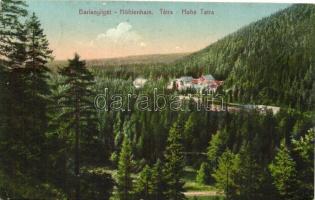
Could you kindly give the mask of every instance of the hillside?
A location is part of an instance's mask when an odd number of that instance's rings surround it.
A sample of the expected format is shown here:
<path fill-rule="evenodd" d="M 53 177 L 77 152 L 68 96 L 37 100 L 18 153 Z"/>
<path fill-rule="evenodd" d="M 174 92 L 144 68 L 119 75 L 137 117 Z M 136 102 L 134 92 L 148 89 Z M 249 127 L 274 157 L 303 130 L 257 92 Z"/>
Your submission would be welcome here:
<path fill-rule="evenodd" d="M 225 80 L 225 87 L 229 92 L 230 100 L 257 103 L 261 103 L 283 105 L 304 109 L 309 109 L 313 107 L 315 90 L 314 77 L 315 77 L 314 66 L 315 20 L 315 5 L 304 5 L 294 5 L 270 16 L 251 24 L 224 38 L 200 51 L 185 57 L 176 63 L 176 69 L 180 68 L 183 73 L 213 73 L 217 78 Z"/>

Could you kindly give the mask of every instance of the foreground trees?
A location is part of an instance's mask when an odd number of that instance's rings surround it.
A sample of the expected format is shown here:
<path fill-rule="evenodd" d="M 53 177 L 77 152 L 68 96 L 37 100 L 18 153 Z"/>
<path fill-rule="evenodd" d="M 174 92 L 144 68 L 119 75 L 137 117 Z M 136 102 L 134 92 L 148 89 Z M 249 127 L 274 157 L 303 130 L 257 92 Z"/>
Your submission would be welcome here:
<path fill-rule="evenodd" d="M 313 129 L 306 130 L 302 128 L 297 135 L 301 135 L 285 142 L 286 135 L 283 133 L 283 139 L 279 146 L 274 148 L 273 156 L 269 156 L 265 151 L 268 150 L 267 145 L 272 146 L 275 138 L 274 136 L 262 138 L 263 132 L 270 129 L 274 131 L 271 124 L 275 124 L 274 120 L 270 120 L 270 116 L 267 115 L 252 121 L 254 116 L 249 115 L 249 119 L 243 118 L 241 123 L 245 124 L 247 128 L 241 127 L 242 133 L 248 136 L 239 140 L 234 138 L 233 145 L 226 143 L 227 147 L 234 150 L 226 150 L 219 158 L 217 164 L 212 175 L 216 183 L 217 187 L 225 191 L 227 198 L 232 199 L 239 199 L 243 200 L 256 198 L 257 199 L 312 199 L 312 193 L 310 189 L 313 187 L 313 183 L 307 174 L 313 174 L 313 165 L 311 164 L 314 160 L 313 156 L 314 142 L 314 138 Z M 220 144 L 214 141 L 210 143 L 209 152 L 213 156 L 217 148 L 215 144 Z M 284 133 L 288 131 L 288 126 L 280 127 Z M 291 119 L 298 116 L 289 112 Z M 296 126 L 303 127 L 298 120 Z M 208 162 L 211 162 L 213 157 L 210 156 Z M 228 142 L 230 137 L 235 136 L 228 134 Z M 257 130 L 262 126 L 261 132 Z M 247 119 L 252 122 L 247 124 Z M 237 146 L 241 140 L 242 144 Z M 306 119 L 303 123 L 308 123 Z M 271 122 L 268 126 L 266 122 Z M 293 122 L 288 120 L 287 123 Z"/>
<path fill-rule="evenodd" d="M 7 185 L 13 184 L 17 187 L 6 188 L 4 197 L 27 198 L 29 194 L 21 194 L 21 188 L 26 187 L 22 184 L 33 182 L 27 188 L 35 190 L 35 184 L 38 188 L 42 187 L 41 183 L 49 180 L 48 174 L 47 149 L 46 150 L 47 139 L 45 135 L 48 121 L 47 114 L 47 96 L 50 91 L 47 82 L 47 71 L 46 63 L 51 59 L 51 51 L 48 47 L 48 43 L 39 22 L 34 14 L 31 18 L 27 19 L 24 1 L 6 0 L 1 2 L 2 6 L 0 21 L 0 48 L 1 78 L 2 85 L 1 90 L 2 99 L 1 100 L 1 118 L 2 124 L 0 132 L 1 142 L 0 146 L 1 156 L 0 162 L 1 162 L 0 170 L 3 171 L 3 181 L 8 180 Z M 38 193 L 38 199 L 42 193 Z"/>
<path fill-rule="evenodd" d="M 166 183 L 164 174 L 163 170 L 163 166 L 161 160 L 158 159 L 152 169 L 152 179 L 151 177 L 152 183 L 152 193 L 151 195 L 153 200 L 165 199 L 166 197 L 165 198 Z"/>
<path fill-rule="evenodd" d="M 179 122 L 175 122 L 171 128 L 169 134 L 167 142 L 168 142 L 165 153 L 165 166 L 166 192 L 166 198 L 170 200 L 178 200 L 185 199 L 185 197 L 183 193 L 184 189 L 184 187 L 183 189 L 184 183 L 182 179 L 183 175 L 183 170 L 185 165 L 184 160 L 183 154 L 184 150 L 182 144 L 182 137 L 179 131 L 180 131 L 180 124 Z"/>
<path fill-rule="evenodd" d="M 57 168 L 51 168 L 56 162 L 55 157 L 61 149 L 49 148 L 59 143 L 54 143 L 48 133 L 49 109 L 47 108 L 52 106 L 49 97 L 51 88 L 48 84 L 48 73 L 47 62 L 50 61 L 52 52 L 49 48 L 48 42 L 38 19 L 34 13 L 27 20 L 25 17 L 27 13 L 24 7 L 26 3 L 16 0 L 6 0 L 1 2 L 2 6 L 0 21 L 0 44 L 1 77 L 1 107 L 1 118 L 2 124 L 0 132 L 1 141 L 0 145 L 1 157 L 0 161 L 1 187 L 1 197 L 6 198 L 36 198 L 40 199 L 51 198 L 61 199 L 66 197 L 63 186 L 64 180 L 60 181 L 59 172 Z"/>
<path fill-rule="evenodd" d="M 314 168 L 312 167 L 314 156 L 314 129 L 310 129 L 305 136 L 302 137 L 297 140 L 293 139 L 292 143 L 293 147 L 291 150 L 287 147 L 284 141 L 281 144 L 280 148 L 277 153 L 273 161 L 269 166 L 270 171 L 273 179 L 273 183 L 279 192 L 281 199 L 295 199 L 299 200 L 312 198 L 313 178 L 309 175 L 314 173 Z"/>
<path fill-rule="evenodd" d="M 63 129 L 74 140 L 71 144 L 70 148 L 66 147 L 74 154 L 73 170 L 75 190 L 74 199 L 81 199 L 85 194 L 81 194 L 81 190 L 87 189 L 80 187 L 81 182 L 85 182 L 88 181 L 87 184 L 100 184 L 102 183 L 97 183 L 98 179 L 88 178 L 92 175 L 87 172 L 86 176 L 82 176 L 80 171 L 82 166 L 89 164 L 89 160 L 86 160 L 86 157 L 95 155 L 85 153 L 87 148 L 92 147 L 85 145 L 93 143 L 98 134 L 96 115 L 93 105 L 93 92 L 92 87 L 94 83 L 94 77 L 88 70 L 85 65 L 85 61 L 81 61 L 79 55 L 75 54 L 74 58 L 70 60 L 68 66 L 59 70 L 60 75 L 64 78 L 62 84 L 66 86 L 66 87 L 60 95 L 59 98 L 58 103 L 61 108 L 62 113 L 55 119 L 61 124 Z M 108 182 L 107 188 L 99 188 L 100 190 L 98 196 L 108 196 L 106 192 L 112 188 L 110 178 L 106 177 L 105 173 L 105 179 L 100 179 L 100 181 Z M 84 180 L 85 177 L 89 179 Z M 93 188 L 95 191 L 97 188 Z"/>
<path fill-rule="evenodd" d="M 76 181 L 75 193 L 76 199 L 80 199 L 80 149 L 79 149 L 81 133 L 87 125 L 87 122 L 91 114 L 88 108 L 92 105 L 89 100 L 91 93 L 90 87 L 93 82 L 93 76 L 89 73 L 85 67 L 85 62 L 80 60 L 79 56 L 76 54 L 73 60 L 69 60 L 69 64 L 66 68 L 61 69 L 59 73 L 65 78 L 63 84 L 67 86 L 61 95 L 59 103 L 63 109 L 63 114 L 59 117 L 58 121 L 65 121 L 69 123 L 66 124 L 66 128 L 69 132 L 69 134 L 74 134 L 74 148 L 70 149 L 74 151 L 74 174 L 77 180 Z"/>
<path fill-rule="evenodd" d="M 286 146 L 284 142 L 282 142 L 279 150 L 272 164 L 270 164 L 269 168 L 274 179 L 274 183 L 282 198 L 290 200 L 290 199 L 294 199 L 294 192 L 296 185 L 296 180 L 297 172 L 295 168 L 295 163 L 293 159 L 290 155 L 289 151 Z"/>
<path fill-rule="evenodd" d="M 224 190 L 227 199 L 231 199 L 235 197 L 237 192 L 237 175 L 239 171 L 240 165 L 240 159 L 238 155 L 234 154 L 229 150 L 226 150 L 219 159 L 218 162 L 218 167 L 216 171 L 212 175 L 216 181 L 216 183 L 217 187 L 223 190 Z"/>
<path fill-rule="evenodd" d="M 151 197 L 153 188 L 152 181 L 152 171 L 148 165 L 146 165 L 139 174 L 139 176 L 136 182 L 135 189 L 135 198 L 138 199 L 146 199 L 148 200 L 153 198 Z"/>
<path fill-rule="evenodd" d="M 132 199 L 132 181 L 131 177 L 132 165 L 132 152 L 130 143 L 128 138 L 125 134 L 124 137 L 122 147 L 119 158 L 118 166 L 117 179 L 117 183 L 118 193 L 119 199 L 124 200 L 128 200 Z"/>
<path fill-rule="evenodd" d="M 21 137 L 17 137 L 18 133 L 21 129 L 20 125 L 14 123 L 12 118 L 19 116 L 18 111 L 21 112 L 22 108 L 20 107 L 14 109 L 13 105 L 18 102 L 19 95 L 21 97 L 20 90 L 24 83 L 19 83 L 20 87 L 19 88 L 14 88 L 14 82 L 21 82 L 21 78 L 13 82 L 11 77 L 16 76 L 23 76 L 15 71 L 22 68 L 25 60 L 25 41 L 21 41 L 18 36 L 18 27 L 23 27 L 21 17 L 24 21 L 27 14 L 25 7 L 25 3 L 21 1 L 17 2 L 11 1 L 6 1 L 2 3 L 2 7 L 0 21 L 0 67 L 1 73 L 1 112 L 1 137 L 2 141 L 0 147 L 2 153 L 1 162 L 1 170 L 5 170 L 6 173 L 10 173 L 11 176 L 17 171 L 21 171 L 20 167 L 18 156 L 23 155 L 23 151 L 19 152 L 22 149 L 18 149 L 14 140 L 16 137 L 22 144 Z M 12 65 L 14 59 L 13 55 L 17 55 L 17 50 L 15 47 L 20 43 L 24 52 L 24 57 L 16 61 L 20 63 L 17 67 Z M 20 13 L 15 13 L 14 9 L 20 10 Z"/>

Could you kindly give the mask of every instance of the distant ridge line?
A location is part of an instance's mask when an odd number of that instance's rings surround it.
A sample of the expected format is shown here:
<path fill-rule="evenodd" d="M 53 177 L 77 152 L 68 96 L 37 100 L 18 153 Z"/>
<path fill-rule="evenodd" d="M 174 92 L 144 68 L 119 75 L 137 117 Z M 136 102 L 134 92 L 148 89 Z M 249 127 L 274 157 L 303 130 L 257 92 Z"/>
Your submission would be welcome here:
<path fill-rule="evenodd" d="M 87 64 L 89 66 L 99 66 L 108 65 L 106 66 L 115 65 L 119 65 L 140 64 L 168 64 L 176 61 L 192 53 L 190 52 L 186 52 L 188 53 L 179 53 L 161 54 L 157 54 L 137 55 L 133 55 L 121 57 L 108 58 L 104 58 L 86 59 Z M 50 65 L 63 65 L 68 62 L 66 61 L 68 60 L 55 60 L 50 63 Z M 83 56 L 82 59 L 85 59 Z"/>

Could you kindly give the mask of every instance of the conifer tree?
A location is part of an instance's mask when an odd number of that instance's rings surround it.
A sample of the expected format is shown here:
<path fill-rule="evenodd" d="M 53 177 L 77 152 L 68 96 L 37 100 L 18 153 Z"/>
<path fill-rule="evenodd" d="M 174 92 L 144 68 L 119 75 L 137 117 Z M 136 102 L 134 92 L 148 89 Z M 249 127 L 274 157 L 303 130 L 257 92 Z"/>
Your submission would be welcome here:
<path fill-rule="evenodd" d="M 23 23 L 18 23 L 16 26 L 15 31 L 16 29 L 15 35 L 15 39 L 13 39 L 9 42 L 11 47 L 10 51 L 8 51 L 6 56 L 7 58 L 6 63 L 7 61 L 7 66 L 8 66 L 11 73 L 12 74 L 16 76 L 18 75 L 21 76 L 26 76 L 25 71 L 25 64 L 27 57 L 27 36 L 26 38 L 27 33 L 27 29 L 25 24 Z"/>
<path fill-rule="evenodd" d="M 167 142 L 167 146 L 165 152 L 165 170 L 165 176 L 167 184 L 166 194 L 166 198 L 170 200 L 178 200 L 185 199 L 185 197 L 183 193 L 184 191 L 184 183 L 182 179 L 183 171 L 185 165 L 184 164 L 183 147 L 181 141 L 181 135 L 179 131 L 180 129 L 178 122 L 175 122 L 171 128 L 169 132 L 169 134 Z"/>
<path fill-rule="evenodd" d="M 284 141 L 282 141 L 280 148 L 275 157 L 273 162 L 269 165 L 269 169 L 272 175 L 274 184 L 282 198 L 287 200 L 294 199 L 294 191 L 296 188 L 296 176 L 297 174 L 296 169 L 296 165 L 295 161 L 291 158 L 290 152 L 286 146 Z"/>
<path fill-rule="evenodd" d="M 70 60 L 68 66 L 59 70 L 59 72 L 64 78 L 63 84 L 67 86 L 59 98 L 60 99 L 59 104 L 63 109 L 63 113 L 59 117 L 58 121 L 64 121 L 68 122 L 65 129 L 70 131 L 71 134 L 74 134 L 74 174 L 76 178 L 75 198 L 80 200 L 80 179 L 79 181 L 80 173 L 80 136 L 90 134 L 88 130 L 90 126 L 89 122 L 94 113 L 92 96 L 93 94 L 91 87 L 94 83 L 94 79 L 93 75 L 89 72 L 85 65 L 85 61 L 81 61 L 79 55 L 75 54 L 74 58 Z"/>
<path fill-rule="evenodd" d="M 1 103 L 0 112 L 3 115 L 2 120 L 2 131 L 0 132 L 3 142 L 0 148 L 4 150 L 0 152 L 14 153 L 10 150 L 13 146 L 13 144 L 10 144 L 10 137 L 14 138 L 13 134 L 10 134 L 12 126 L 12 118 L 14 118 L 15 110 L 13 110 L 13 104 L 16 103 L 11 100 L 14 93 L 11 89 L 14 89 L 14 83 L 10 82 L 15 79 L 13 78 L 16 73 L 12 73 L 12 62 L 14 61 L 19 63 L 18 67 L 22 67 L 25 60 L 25 48 L 24 44 L 25 40 L 25 32 L 21 33 L 21 30 L 25 31 L 24 30 L 23 22 L 24 18 L 27 14 L 25 1 L 15 0 L 1 0 L 0 21 L 0 45 L 1 89 L 1 95 L 5 100 L 0 102 Z M 15 159 L 13 155 L 7 156 L 3 155 L 1 160 L 4 161 L 4 157 Z M 18 51 L 16 48 L 17 46 L 20 47 Z M 21 37 L 23 37 L 23 41 L 20 41 Z M 22 55 L 22 58 L 19 57 Z"/>
<path fill-rule="evenodd" d="M 164 195 L 166 187 L 165 177 L 164 176 L 163 167 L 162 163 L 160 159 L 158 159 L 152 169 L 152 199 L 155 200 L 165 199 L 165 195 Z"/>
<path fill-rule="evenodd" d="M 115 150 L 119 149 L 118 148 L 119 145 L 120 147 L 122 140 L 121 142 L 122 138 L 122 128 L 123 122 L 122 124 L 121 115 L 119 111 L 115 116 L 115 120 L 113 126 L 113 130 L 114 140 Z"/>
<path fill-rule="evenodd" d="M 123 141 L 122 148 L 120 153 L 118 166 L 117 179 L 117 183 L 118 195 L 120 200 L 130 200 L 132 195 L 132 180 L 131 176 L 132 164 L 132 151 L 130 142 L 128 137 L 125 134 Z"/>
<path fill-rule="evenodd" d="M 313 128 L 312 128 L 308 130 L 306 134 L 298 139 L 293 139 L 292 144 L 293 142 L 293 149 L 294 155 L 296 162 L 296 170 L 298 171 L 297 176 L 297 184 L 296 186 L 298 190 L 297 196 L 301 199 L 311 199 L 313 198 L 314 186 L 314 180 L 312 176 L 310 176 L 310 174 L 314 174 L 314 145 L 315 129 Z"/>
<path fill-rule="evenodd" d="M 207 184 L 209 183 L 210 175 L 211 177 L 210 172 L 209 165 L 205 162 L 204 161 L 201 165 L 199 170 L 197 171 L 196 182 L 200 184 Z"/>
<path fill-rule="evenodd" d="M 49 49 L 49 43 L 44 32 L 42 28 L 39 20 L 35 14 L 34 12 L 31 17 L 26 21 L 26 39 L 27 55 L 27 59 L 25 65 L 25 66 L 31 74 L 34 79 L 37 80 L 39 75 L 39 77 L 43 77 L 45 72 L 49 71 L 46 65 L 52 58 L 52 50 Z"/>
<path fill-rule="evenodd" d="M 0 112 L 5 115 L 0 133 L 1 140 L 0 151 L 2 155 L 0 160 L 1 164 L 1 169 L 11 178 L 14 185 L 15 185 L 13 193 L 27 198 L 31 196 L 25 191 L 17 191 L 21 186 L 19 182 L 13 182 L 20 178 L 27 180 L 27 182 L 35 182 L 40 183 L 47 180 L 47 172 L 48 168 L 47 159 L 49 156 L 46 151 L 47 139 L 45 134 L 47 126 L 47 113 L 46 109 L 47 103 L 46 96 L 49 92 L 46 75 L 47 69 L 45 65 L 48 61 L 51 53 L 48 47 L 48 42 L 45 35 L 39 35 L 33 40 L 38 41 L 46 40 L 46 46 L 37 46 L 35 47 L 38 54 L 31 54 L 30 50 L 32 46 L 30 38 L 38 31 L 43 32 L 39 24 L 31 29 L 28 26 L 25 18 L 27 14 L 25 2 L 20 0 L 1 0 L 0 23 L 0 56 L 1 70 L 3 70 L 3 81 L 1 93 L 5 97 L 6 101 L 0 103 Z M 32 76 L 35 73 L 30 73 L 30 69 L 35 65 L 26 65 L 29 58 L 35 59 L 40 58 L 42 65 L 37 66 L 38 71 L 43 70 L 43 75 L 36 78 Z M 30 186 L 39 189 L 39 185 Z M 19 196 L 9 196 L 14 198 Z"/>
<path fill-rule="evenodd" d="M 209 145 L 207 149 L 207 153 L 208 159 L 210 163 L 211 170 L 215 170 L 217 167 L 217 161 L 224 151 L 227 141 L 227 136 L 226 129 L 218 131 L 214 134 L 213 134 L 209 143 Z"/>
<path fill-rule="evenodd" d="M 214 178 L 216 182 L 216 186 L 221 189 L 224 190 L 227 199 L 233 199 L 236 197 L 237 193 L 238 186 L 236 180 L 237 182 L 237 174 L 239 173 L 240 163 L 239 155 L 237 154 L 232 153 L 230 150 L 226 150 L 221 156 L 218 160 L 218 167 L 214 172 L 212 175 Z"/>
<path fill-rule="evenodd" d="M 27 14 L 26 6 L 25 1 L 21 0 L 3 0 L 1 1 L 0 24 L 0 61 L 9 61 L 8 57 L 9 57 L 10 54 L 16 50 L 12 47 L 14 43 L 20 42 L 17 37 L 17 34 L 21 31 L 18 29 L 20 29 Z M 7 66 L 5 67 L 9 67 L 11 66 Z"/>
<path fill-rule="evenodd" d="M 258 200 L 260 199 L 264 199 L 264 195 L 262 189 L 264 177 L 262 165 L 260 167 L 253 153 L 253 149 L 250 144 L 246 144 L 248 145 L 243 145 L 241 150 L 239 154 L 240 155 L 240 159 L 241 165 L 239 170 L 237 174 L 238 180 L 237 178 L 236 184 L 238 185 L 240 192 L 240 198 L 246 200 L 250 200 L 254 198 Z"/>
<path fill-rule="evenodd" d="M 148 200 L 151 199 L 152 193 L 152 172 L 149 166 L 147 164 L 140 173 L 138 179 L 136 180 L 135 189 L 134 187 L 135 193 L 135 197 L 138 199 L 144 199 Z"/>
<path fill-rule="evenodd" d="M 39 31 L 43 32 L 39 24 L 30 31 L 24 22 L 24 18 L 27 13 L 24 7 L 27 5 L 22 1 L 6 0 L 2 2 L 2 8 L 0 16 L 0 26 L 3 26 L 0 30 L 0 58 L 5 64 L 7 73 L 4 73 L 8 76 L 6 84 L 8 99 L 6 111 L 6 122 L 7 130 L 3 131 L 4 142 L 1 148 L 8 149 L 8 163 L 4 166 L 9 166 L 13 171 L 18 172 L 28 173 L 32 174 L 32 178 L 45 178 L 44 172 L 46 167 L 45 145 L 45 135 L 47 123 L 46 110 L 46 103 L 45 96 L 49 91 L 46 81 L 46 77 L 42 76 L 35 79 L 28 71 L 30 67 L 26 67 L 26 63 L 29 56 L 36 60 L 39 54 L 33 55 L 29 52 L 30 46 L 28 45 L 30 42 L 29 38 L 34 32 Z M 43 65 L 38 66 L 38 70 L 46 69 L 45 65 L 48 61 L 47 57 L 49 57 L 51 52 L 47 52 L 48 48 L 48 41 L 46 47 L 36 46 L 38 52 L 40 52 Z M 35 40 L 46 40 L 45 35 L 41 35 Z M 32 86 L 43 88 L 40 92 Z M 36 104 L 36 109 L 33 108 Z"/>
<path fill-rule="evenodd" d="M 26 21 L 25 30 L 26 36 L 25 34 L 26 57 L 23 71 L 25 76 L 24 80 L 26 89 L 25 87 L 26 96 L 23 100 L 26 105 L 27 111 L 27 116 L 29 119 L 29 126 L 28 131 L 30 131 L 34 140 L 34 145 L 38 145 L 41 150 L 41 154 L 46 155 L 50 153 L 46 151 L 45 146 L 47 142 L 45 136 L 46 131 L 47 133 L 48 119 L 47 109 L 50 103 L 48 99 L 48 95 L 50 95 L 50 88 L 47 82 L 48 78 L 48 69 L 47 64 L 51 59 L 52 50 L 49 49 L 49 45 L 48 41 L 39 21 L 33 12 L 33 15 Z M 47 170 L 48 162 L 47 164 L 46 156 L 42 156 L 40 160 L 42 164 L 42 170 Z M 36 105 L 36 109 L 34 109 L 33 105 Z M 56 152 L 49 152 L 54 153 Z"/>
<path fill-rule="evenodd" d="M 196 137 L 196 125 L 197 117 L 195 113 L 190 114 L 190 115 L 185 123 L 183 134 L 183 137 L 186 144 L 185 145 L 185 149 L 190 150 L 192 150 L 192 142 L 194 138 L 195 135 Z"/>
<path fill-rule="evenodd" d="M 68 176 L 71 176 L 72 169 L 69 169 L 70 164 L 72 161 L 73 155 L 71 151 L 70 152 L 73 141 L 73 138 L 68 129 L 69 126 L 68 121 L 64 121 L 60 119 L 65 109 L 62 104 L 63 100 L 61 97 L 68 86 L 63 85 L 59 83 L 63 83 L 66 78 L 57 73 L 51 73 L 51 78 L 49 84 L 51 89 L 51 93 L 49 96 L 50 101 L 53 102 L 48 108 L 48 117 L 49 119 L 47 135 L 48 139 L 47 149 L 51 152 L 53 152 L 53 156 L 49 157 L 49 161 L 48 161 L 53 169 L 49 171 L 49 176 L 56 185 L 64 189 L 68 188 Z"/>

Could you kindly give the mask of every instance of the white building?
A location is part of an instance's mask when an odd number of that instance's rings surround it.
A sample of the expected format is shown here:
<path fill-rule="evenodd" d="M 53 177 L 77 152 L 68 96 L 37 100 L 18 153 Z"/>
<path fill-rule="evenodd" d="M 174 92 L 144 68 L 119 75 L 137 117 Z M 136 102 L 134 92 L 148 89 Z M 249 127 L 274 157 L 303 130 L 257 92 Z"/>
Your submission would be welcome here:
<path fill-rule="evenodd" d="M 202 75 L 201 77 L 194 79 L 193 77 L 189 76 L 183 76 L 177 79 L 171 81 L 169 85 L 166 87 L 169 89 L 173 89 L 174 87 L 178 90 L 186 90 L 190 88 L 192 88 L 198 91 L 199 92 L 203 92 L 201 91 L 208 90 L 214 92 L 216 92 L 218 87 L 220 87 L 223 83 L 223 81 L 219 81 L 215 80 L 213 76 L 210 74 L 206 75 Z"/>
<path fill-rule="evenodd" d="M 138 89 L 139 88 L 143 88 L 145 84 L 147 81 L 147 79 L 143 78 L 139 78 L 141 77 L 137 78 L 133 81 L 133 83 L 134 87 Z"/>
<path fill-rule="evenodd" d="M 169 89 L 173 89 L 174 87 L 178 90 L 185 90 L 192 87 L 192 82 L 193 78 L 189 76 L 183 76 L 174 80 L 171 80 L 171 81 L 167 87 Z"/>

